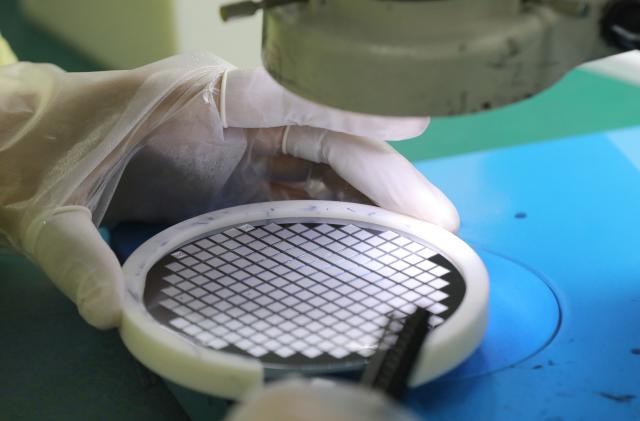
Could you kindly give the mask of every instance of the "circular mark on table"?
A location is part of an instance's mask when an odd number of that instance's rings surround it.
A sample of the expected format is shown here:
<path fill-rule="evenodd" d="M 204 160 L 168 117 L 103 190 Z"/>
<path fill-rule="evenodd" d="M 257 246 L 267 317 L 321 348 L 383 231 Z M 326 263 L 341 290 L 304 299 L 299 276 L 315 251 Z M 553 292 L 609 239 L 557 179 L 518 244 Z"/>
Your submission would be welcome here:
<path fill-rule="evenodd" d="M 530 358 L 545 347 L 554 337 L 561 321 L 561 311 L 555 295 L 546 283 L 537 275 L 516 262 L 490 252 L 476 249 L 488 269 L 490 281 L 489 322 L 485 337 L 478 349 L 463 363 L 440 379 L 444 381 L 472 377 L 496 371 Z"/>

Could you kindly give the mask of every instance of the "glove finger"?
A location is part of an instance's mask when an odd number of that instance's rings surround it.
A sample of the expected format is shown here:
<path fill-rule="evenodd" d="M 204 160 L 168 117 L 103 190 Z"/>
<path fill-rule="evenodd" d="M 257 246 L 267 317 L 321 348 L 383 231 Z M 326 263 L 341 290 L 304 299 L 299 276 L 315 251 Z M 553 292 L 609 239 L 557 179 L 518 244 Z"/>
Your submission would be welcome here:
<path fill-rule="evenodd" d="M 454 206 L 442 192 L 432 184 L 406 159 L 386 143 L 340 133 L 306 127 L 291 127 L 283 144 L 283 150 L 290 155 L 318 163 L 325 163 L 330 165 L 340 177 L 371 199 L 376 204 L 386 209 L 405 214 L 430 222 L 453 232 L 459 228 L 459 216 Z"/>
<path fill-rule="evenodd" d="M 333 168 L 325 164 L 314 164 L 303 188 L 311 198 L 319 200 L 330 200 L 365 204 L 372 205 L 374 204 L 368 197 L 337 174 Z"/>
<path fill-rule="evenodd" d="M 289 379 L 272 383 L 265 388 L 251 394 L 230 412 L 227 421 L 257 421 L 268 420 L 291 421 L 383 421 L 387 420 L 402 421 L 416 421 L 416 417 L 375 390 L 366 389 L 356 384 L 318 380 Z"/>
<path fill-rule="evenodd" d="M 342 201 L 355 203 L 372 204 L 371 200 L 338 175 L 329 165 L 315 163 L 288 155 L 278 155 L 273 158 L 271 164 L 271 191 L 270 200 L 292 200 L 309 199 Z"/>
<path fill-rule="evenodd" d="M 123 282 L 123 276 L 120 264 L 111 250 L 101 237 L 91 219 L 91 213 L 87 208 L 78 206 L 69 206 L 60 209 L 44 218 L 40 218 L 32 224 L 27 237 L 27 251 L 30 257 L 50 278 L 57 287 L 77 305 L 80 315 L 92 326 L 103 329 L 119 326 L 121 311 L 121 293 Z"/>
<path fill-rule="evenodd" d="M 288 155 L 281 154 L 274 156 L 271 160 L 271 168 L 270 179 L 272 182 L 297 183 L 304 183 L 308 178 L 310 173 L 315 165 L 314 163 Z"/>
<path fill-rule="evenodd" d="M 266 128 L 293 125 L 317 127 L 350 134 L 384 140 L 400 140 L 415 137 L 424 132 L 428 125 L 429 118 L 373 116 L 335 109 L 306 100 L 286 90 L 274 81 L 265 70 L 260 68 L 251 70 L 243 69 L 228 70 L 221 81 L 220 104 L 221 116 L 224 127 L 253 128 Z"/>
<path fill-rule="evenodd" d="M 310 199 L 309 195 L 304 191 L 304 186 L 297 183 L 270 183 L 270 188 L 268 200 L 270 201 L 293 200 L 305 200 Z"/>

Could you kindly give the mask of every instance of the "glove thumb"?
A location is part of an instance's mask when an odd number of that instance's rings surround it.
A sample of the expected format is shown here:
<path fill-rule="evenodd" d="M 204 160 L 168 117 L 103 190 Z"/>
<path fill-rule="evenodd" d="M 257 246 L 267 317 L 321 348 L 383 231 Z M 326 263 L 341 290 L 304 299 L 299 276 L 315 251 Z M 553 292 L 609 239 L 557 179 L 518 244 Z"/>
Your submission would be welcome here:
<path fill-rule="evenodd" d="M 123 283 L 122 269 L 116 257 L 101 237 L 91 218 L 91 213 L 87 208 L 79 206 L 66 206 L 58 209 L 54 212 L 39 218 L 31 224 L 27 233 L 25 244 L 28 256 L 44 271 L 58 288 L 77 305 L 80 315 L 92 326 L 103 329 L 119 326 L 121 311 L 121 294 Z"/>
<path fill-rule="evenodd" d="M 460 224 L 460 219 L 455 207 L 442 191 L 432 184 L 407 160 L 385 142 L 309 127 L 298 127 L 290 126 L 283 141 L 283 152 L 312 162 L 329 164 L 338 175 L 382 208 L 421 219 L 441 227 L 451 232 L 456 232 Z"/>

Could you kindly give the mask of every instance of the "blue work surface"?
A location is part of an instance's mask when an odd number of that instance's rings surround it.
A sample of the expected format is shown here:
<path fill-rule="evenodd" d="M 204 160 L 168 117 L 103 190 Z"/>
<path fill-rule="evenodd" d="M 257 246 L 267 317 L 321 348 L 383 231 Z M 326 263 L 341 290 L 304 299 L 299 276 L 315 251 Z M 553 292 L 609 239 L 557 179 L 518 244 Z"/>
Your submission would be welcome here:
<path fill-rule="evenodd" d="M 597 134 L 417 163 L 417 167 L 446 192 L 459 209 L 462 221 L 460 236 L 480 252 L 488 267 L 492 284 L 490 327 L 480 350 L 461 367 L 443 378 L 412 391 L 408 400 L 411 407 L 430 420 L 640 420 L 640 216 L 640 127 L 603 134 Z M 518 291 L 521 282 L 527 290 L 537 283 L 534 294 L 513 294 L 511 306 L 502 288 Z M 499 347 L 499 338 L 516 335 L 513 346 Z M 523 354 L 524 359 L 507 364 L 512 351 Z M 548 285 L 559 311 L 544 291 Z M 539 327 L 532 321 L 532 313 L 541 317 Z M 511 262 L 514 268 L 510 277 L 505 260 Z"/>
<path fill-rule="evenodd" d="M 406 402 L 425 419 L 434 420 L 629 420 L 640 419 L 640 224 L 640 131 L 640 127 L 603 134 L 597 134 L 415 163 L 417 167 L 453 200 L 462 216 L 460 236 L 475 248 L 487 266 L 491 277 L 490 320 L 485 338 L 478 350 L 459 367 L 436 381 L 411 391 Z M 123 225 L 113 233 L 112 245 L 119 256 L 126 257 L 145 239 L 159 231 L 161 226 Z M 195 393 L 173 386 L 173 392 L 195 419 L 211 419 L 212 412 Z"/>

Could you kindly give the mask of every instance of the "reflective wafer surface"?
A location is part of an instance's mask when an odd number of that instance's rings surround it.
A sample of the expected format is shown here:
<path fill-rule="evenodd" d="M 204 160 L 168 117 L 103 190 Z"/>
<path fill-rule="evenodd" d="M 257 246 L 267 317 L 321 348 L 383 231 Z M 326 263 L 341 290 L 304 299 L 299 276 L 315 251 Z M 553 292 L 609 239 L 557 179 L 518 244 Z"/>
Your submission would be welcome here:
<path fill-rule="evenodd" d="M 396 232 L 380 226 L 336 220 L 281 219 L 270 221 L 258 221 L 215 231 L 181 246 L 157 262 L 148 274 L 145 290 L 145 304 L 153 317 L 170 328 L 209 348 L 257 357 L 269 367 L 322 369 L 327 366 L 362 364 L 375 349 L 390 312 L 410 313 L 416 305 L 427 308 L 433 315 L 429 323 L 434 327 L 441 326 L 460 304 L 466 288 L 460 274 L 450 262 L 423 242 L 406 233 Z"/>

